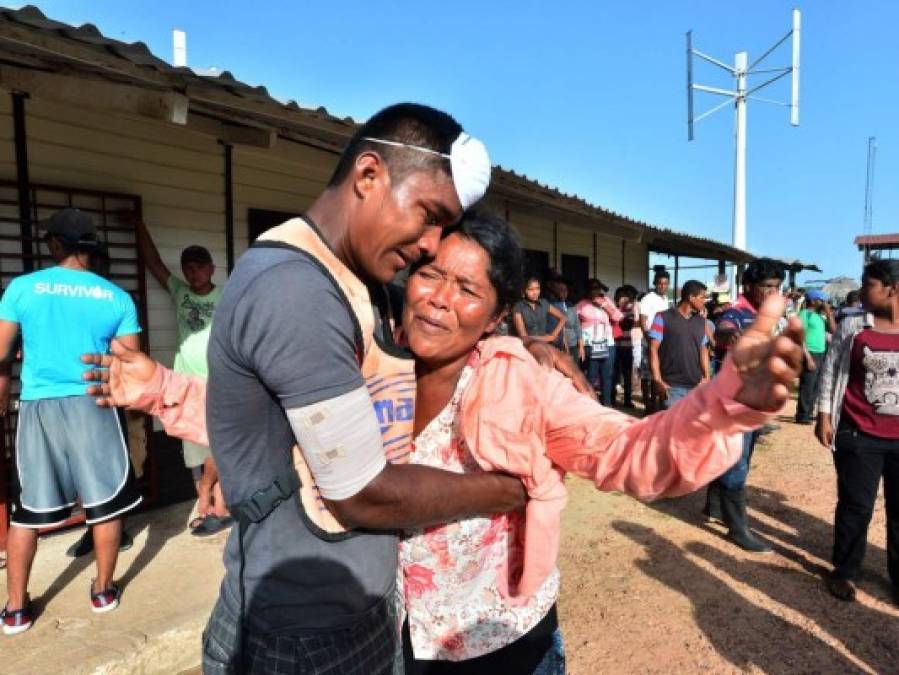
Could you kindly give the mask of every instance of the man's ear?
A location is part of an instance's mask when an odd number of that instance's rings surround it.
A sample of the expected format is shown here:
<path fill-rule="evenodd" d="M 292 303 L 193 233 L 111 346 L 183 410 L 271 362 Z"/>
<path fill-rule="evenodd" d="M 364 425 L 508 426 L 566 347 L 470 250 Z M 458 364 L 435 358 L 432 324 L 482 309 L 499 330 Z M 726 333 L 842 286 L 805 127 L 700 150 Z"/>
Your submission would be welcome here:
<path fill-rule="evenodd" d="M 361 199 L 365 199 L 379 189 L 390 188 L 390 179 L 386 164 L 381 156 L 374 151 L 362 152 L 355 160 L 351 177 L 355 194 Z"/>

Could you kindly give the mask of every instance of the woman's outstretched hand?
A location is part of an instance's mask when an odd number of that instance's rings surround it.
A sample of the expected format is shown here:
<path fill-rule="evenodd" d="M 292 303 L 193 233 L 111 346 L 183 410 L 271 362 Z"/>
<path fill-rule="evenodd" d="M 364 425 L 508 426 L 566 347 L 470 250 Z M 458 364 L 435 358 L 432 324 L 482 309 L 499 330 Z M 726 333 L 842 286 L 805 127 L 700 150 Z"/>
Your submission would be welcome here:
<path fill-rule="evenodd" d="M 768 298 L 761 307 L 754 323 L 744 332 L 731 349 L 731 357 L 743 383 L 735 398 L 737 402 L 759 411 L 774 412 L 780 409 L 788 399 L 791 387 L 800 373 L 803 357 L 804 332 L 801 322 L 795 317 L 790 319 L 784 332 L 779 336 L 774 336 L 774 329 L 784 313 L 785 302 L 779 294 Z"/>
<path fill-rule="evenodd" d="M 104 407 L 128 406 L 141 394 L 152 379 L 158 363 L 142 352 L 125 347 L 119 340 L 113 339 L 110 344 L 110 354 L 84 354 L 81 358 L 82 362 L 95 367 L 84 372 L 83 379 L 97 383 L 88 386 L 87 393 L 95 398 L 97 405 Z"/>

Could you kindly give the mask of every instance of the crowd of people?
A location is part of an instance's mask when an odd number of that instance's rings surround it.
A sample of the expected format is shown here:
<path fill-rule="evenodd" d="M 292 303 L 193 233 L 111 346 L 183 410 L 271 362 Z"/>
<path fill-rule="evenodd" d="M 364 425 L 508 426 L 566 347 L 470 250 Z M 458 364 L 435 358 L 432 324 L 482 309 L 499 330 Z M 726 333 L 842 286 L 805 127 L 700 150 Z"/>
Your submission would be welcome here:
<path fill-rule="evenodd" d="M 51 218 L 46 237 L 57 266 L 16 278 L 0 300 L 0 350 L 10 362 L 21 345 L 23 364 L 17 467 L 20 481 L 12 511 L 3 630 L 8 636 L 29 629 L 35 618 L 26 588 L 40 527 L 64 521 L 79 499 L 87 515 L 98 566 L 89 601 L 94 612 L 113 611 L 121 599 L 113 579 L 124 514 L 139 505 L 116 406 L 155 415 L 170 435 L 184 440 L 184 461 L 195 477 L 200 513 L 190 527 L 198 537 L 233 526 L 224 552 L 224 579 L 202 640 L 204 673 L 565 673 L 565 649 L 557 615 L 560 575 L 557 563 L 568 474 L 640 499 L 677 496 L 709 486 L 706 515 L 725 522 L 731 542 L 751 552 L 771 549 L 748 529 L 745 485 L 756 438 L 786 403 L 800 374 L 819 410 L 816 434 L 836 449 L 840 493 L 831 592 L 850 600 L 880 475 L 888 485 L 890 575 L 899 584 L 896 438 L 899 269 L 886 261 L 866 267 L 860 299 L 868 314 L 851 313 L 836 329 L 826 306 L 783 296 L 783 269 L 764 258 L 746 268 L 739 298 L 709 297 L 705 284 L 688 280 L 670 305 L 668 273 L 657 271 L 650 293 L 590 280 L 581 299 L 561 277 L 523 279 L 524 253 L 510 224 L 475 208 L 491 181 L 487 149 L 446 113 L 405 103 L 384 109 L 359 128 L 346 147 L 325 190 L 303 215 L 264 233 L 238 261 L 224 288 L 214 286 L 209 252 L 191 246 L 182 253 L 183 282 L 168 272 L 142 223 L 134 222 L 147 268 L 175 299 L 180 347 L 173 370 L 140 352 L 135 307 L 128 295 L 90 270 L 99 239 L 88 215 L 68 208 Z M 647 415 L 635 415 L 633 385 L 638 379 Z M 401 294 L 387 287 L 407 267 L 409 273 Z M 824 317 L 825 350 L 820 350 L 817 316 Z"/>

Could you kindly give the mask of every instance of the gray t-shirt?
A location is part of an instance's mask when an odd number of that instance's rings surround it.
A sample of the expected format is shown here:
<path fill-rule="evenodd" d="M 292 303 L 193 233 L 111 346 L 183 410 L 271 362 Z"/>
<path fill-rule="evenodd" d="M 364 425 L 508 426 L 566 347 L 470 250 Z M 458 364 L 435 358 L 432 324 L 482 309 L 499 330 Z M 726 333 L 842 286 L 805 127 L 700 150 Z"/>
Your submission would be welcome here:
<path fill-rule="evenodd" d="M 513 309 L 513 313 L 521 314 L 526 331 L 527 336 L 543 336 L 548 334 L 549 302 L 543 298 L 539 298 L 535 306 L 532 307 L 526 300 L 521 300 L 515 303 Z"/>
<path fill-rule="evenodd" d="M 335 286 L 317 264 L 295 249 L 278 245 L 251 248 L 239 259 L 217 306 L 208 352 L 209 370 L 207 417 L 210 440 L 226 502 L 233 504 L 266 487 L 290 465 L 290 450 L 296 441 L 284 411 L 344 394 L 364 385 L 356 356 L 355 323 Z M 283 502 L 265 521 L 250 526 L 245 539 L 245 616 L 250 632 L 295 634 L 314 629 L 330 629 L 353 622 L 392 592 L 396 577 L 397 543 L 393 533 L 357 534 L 336 542 L 312 533 L 305 521 L 297 497 Z M 233 528 L 224 555 L 226 572 L 222 588 L 222 598 L 236 615 L 239 607 L 239 566 L 238 527 Z"/>

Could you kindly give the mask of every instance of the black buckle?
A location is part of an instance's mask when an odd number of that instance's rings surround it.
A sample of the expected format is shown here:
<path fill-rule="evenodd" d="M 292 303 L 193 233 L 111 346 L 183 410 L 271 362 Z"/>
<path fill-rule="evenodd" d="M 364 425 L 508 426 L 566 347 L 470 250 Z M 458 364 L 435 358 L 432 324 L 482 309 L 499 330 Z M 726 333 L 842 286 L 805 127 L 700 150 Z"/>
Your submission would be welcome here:
<path fill-rule="evenodd" d="M 296 492 L 300 485 L 298 476 L 294 475 L 287 477 L 283 476 L 276 479 L 267 487 L 258 490 L 247 498 L 231 508 L 232 512 L 236 514 L 239 519 L 243 518 L 252 523 L 258 523 L 265 519 L 277 506 Z"/>

